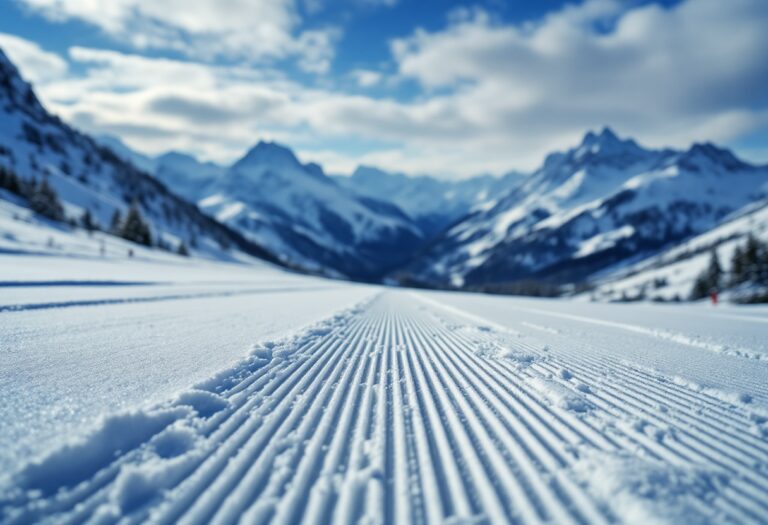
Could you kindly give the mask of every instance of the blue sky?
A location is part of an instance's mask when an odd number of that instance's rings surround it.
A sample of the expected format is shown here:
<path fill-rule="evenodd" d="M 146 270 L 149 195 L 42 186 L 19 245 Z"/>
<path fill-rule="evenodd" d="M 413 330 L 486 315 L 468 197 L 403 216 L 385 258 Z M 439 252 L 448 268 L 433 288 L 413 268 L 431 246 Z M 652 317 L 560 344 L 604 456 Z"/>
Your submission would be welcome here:
<path fill-rule="evenodd" d="M 710 140 L 728 145 L 750 161 L 768 161 L 768 2 L 757 0 L 612 1 L 608 0 L 562 1 L 260 0 L 6 0 L 0 7 L 0 45 L 34 84 L 46 105 L 77 126 L 92 133 L 115 135 L 136 149 L 152 155 L 176 148 L 204 159 L 230 163 L 259 139 L 279 140 L 295 148 L 303 159 L 321 162 L 329 171 L 348 172 L 362 162 L 393 170 L 455 177 L 536 167 L 548 151 L 574 145 L 586 130 L 607 125 L 650 146 L 686 147 L 693 141 Z"/>

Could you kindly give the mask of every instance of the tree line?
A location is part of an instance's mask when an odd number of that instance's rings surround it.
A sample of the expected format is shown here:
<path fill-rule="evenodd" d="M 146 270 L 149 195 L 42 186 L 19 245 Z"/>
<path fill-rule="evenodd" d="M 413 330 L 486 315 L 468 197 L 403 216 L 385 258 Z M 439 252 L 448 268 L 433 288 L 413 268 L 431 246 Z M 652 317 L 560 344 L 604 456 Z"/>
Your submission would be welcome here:
<path fill-rule="evenodd" d="M 768 287 L 768 243 L 761 241 L 750 233 L 745 244 L 736 247 L 731 258 L 729 271 L 724 270 L 716 250 L 713 248 L 708 265 L 695 281 L 691 293 L 691 299 L 696 300 L 706 297 L 711 293 L 733 288 L 754 286 L 760 288 Z M 761 292 L 765 295 L 765 289 Z M 759 298 L 756 295 L 753 299 Z"/>
<path fill-rule="evenodd" d="M 90 232 L 103 230 L 89 210 L 85 210 L 79 219 L 67 218 L 63 205 L 57 193 L 45 177 L 40 183 L 35 179 L 25 180 L 17 176 L 14 172 L 0 165 L 0 188 L 5 190 L 26 200 L 31 210 L 38 215 L 47 219 L 57 222 L 67 223 L 74 227 L 79 226 Z M 153 243 L 153 237 L 149 223 L 144 218 L 138 204 L 135 200 L 123 217 L 118 209 L 113 214 L 109 229 L 104 231 L 134 243 L 150 247 L 156 246 L 166 249 L 170 248 L 159 238 Z M 182 240 L 175 251 L 181 256 L 189 256 L 189 251 L 186 242 Z"/>

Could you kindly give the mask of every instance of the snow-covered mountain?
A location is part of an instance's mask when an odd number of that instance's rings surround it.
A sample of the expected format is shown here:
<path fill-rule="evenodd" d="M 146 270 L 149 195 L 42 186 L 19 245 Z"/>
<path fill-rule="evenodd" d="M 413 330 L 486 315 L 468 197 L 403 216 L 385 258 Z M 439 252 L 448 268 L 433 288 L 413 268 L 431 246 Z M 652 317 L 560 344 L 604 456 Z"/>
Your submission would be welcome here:
<path fill-rule="evenodd" d="M 205 194 L 207 188 L 226 172 L 226 168 L 217 164 L 209 162 L 201 162 L 187 154 L 176 152 L 169 152 L 154 158 L 153 175 L 160 180 L 179 195 L 192 202 L 196 201 L 200 195 Z"/>
<path fill-rule="evenodd" d="M 546 279 L 557 282 L 578 282 L 603 269 L 625 262 L 629 258 L 642 259 L 678 241 L 710 229 L 732 212 L 765 195 L 768 181 L 768 168 L 752 166 L 738 159 L 730 152 L 710 144 L 697 144 L 686 151 L 644 149 L 632 140 L 621 140 L 607 127 L 599 134 L 587 133 L 580 145 L 570 150 L 549 155 L 542 166 L 522 184 L 488 208 L 478 210 L 443 234 L 404 271 L 398 274 L 401 279 L 425 283 L 456 286 L 493 284 L 528 279 Z"/>
<path fill-rule="evenodd" d="M 225 259 L 253 256 L 275 260 L 270 253 L 236 232 L 212 220 L 196 207 L 172 193 L 160 182 L 88 136 L 75 130 L 47 111 L 38 100 L 31 86 L 23 80 L 15 67 L 0 50 L 0 166 L 11 171 L 25 183 L 45 180 L 56 192 L 63 205 L 66 217 L 78 221 L 87 211 L 97 225 L 107 230 L 116 211 L 124 217 L 131 204 L 136 203 L 149 224 L 153 241 L 171 248 L 185 244 L 196 254 Z"/>
<path fill-rule="evenodd" d="M 190 202 L 194 202 L 205 193 L 206 188 L 226 171 L 226 167 L 210 162 L 201 162 L 191 155 L 180 152 L 172 151 L 153 157 L 137 152 L 123 143 L 119 138 L 109 135 L 102 135 L 96 138 L 98 143 L 112 150 L 117 156 L 159 179 L 172 191 Z"/>
<path fill-rule="evenodd" d="M 690 295 L 696 279 L 708 265 L 714 249 L 725 272 L 731 271 L 731 260 L 737 247 L 744 248 L 750 235 L 762 242 L 768 242 L 768 199 L 762 199 L 751 203 L 733 213 L 712 229 L 676 244 L 658 254 L 638 262 L 596 276 L 593 289 L 582 296 L 602 301 L 651 300 L 686 300 Z M 743 292 L 736 289 L 735 294 Z"/>
<path fill-rule="evenodd" d="M 373 198 L 385 199 L 399 207 L 417 222 L 426 236 L 430 237 L 438 233 L 467 214 L 478 205 L 482 205 L 508 192 L 525 179 L 523 174 L 512 172 L 502 177 L 483 175 L 461 180 L 445 180 L 427 176 L 410 176 L 403 174 L 387 172 L 374 167 L 361 166 L 350 176 L 334 176 L 336 181 L 360 194 Z"/>
<path fill-rule="evenodd" d="M 290 149 L 275 143 L 260 142 L 200 194 L 199 205 L 205 212 L 236 229 L 246 236 L 267 247 L 286 261 L 306 267 L 330 271 L 348 277 L 366 280 L 375 279 L 404 263 L 423 242 L 423 236 L 417 225 L 396 206 L 358 195 L 326 176 L 321 167 L 315 164 L 302 165 Z"/>

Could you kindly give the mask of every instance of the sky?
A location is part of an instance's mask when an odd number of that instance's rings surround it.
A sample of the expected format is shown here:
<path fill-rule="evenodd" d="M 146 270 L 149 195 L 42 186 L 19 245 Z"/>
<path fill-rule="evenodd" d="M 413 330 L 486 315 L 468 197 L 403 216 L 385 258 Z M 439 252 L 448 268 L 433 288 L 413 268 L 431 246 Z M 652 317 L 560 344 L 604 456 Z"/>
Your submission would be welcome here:
<path fill-rule="evenodd" d="M 561 1 L 467 0 L 3 0 L 0 4 L 0 46 L 31 82 L 47 107 L 89 134 L 116 136 L 135 150 L 152 155 L 175 150 L 220 163 L 231 163 L 259 140 L 276 140 L 296 150 L 302 160 L 320 162 L 330 173 L 350 173 L 360 163 L 392 171 L 460 178 L 477 174 L 536 169 L 548 152 L 576 145 L 586 131 L 607 126 L 648 146 L 688 147 L 694 141 L 712 141 L 732 148 L 747 161 L 768 162 L 768 3 L 764 0 L 609 0 Z"/>

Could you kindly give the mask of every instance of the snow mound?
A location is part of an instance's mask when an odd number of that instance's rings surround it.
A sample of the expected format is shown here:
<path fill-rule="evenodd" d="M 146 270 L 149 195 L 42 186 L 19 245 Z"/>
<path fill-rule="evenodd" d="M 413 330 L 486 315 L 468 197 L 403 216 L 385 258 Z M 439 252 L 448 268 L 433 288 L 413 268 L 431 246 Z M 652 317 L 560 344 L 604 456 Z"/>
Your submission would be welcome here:
<path fill-rule="evenodd" d="M 715 472 L 703 465 L 699 467 L 673 467 L 660 461 L 627 455 L 611 455 L 604 453 L 586 453 L 574 466 L 574 470 L 596 495 L 603 499 L 616 516 L 620 516 L 621 522 L 630 525 L 696 523 L 713 523 L 712 510 L 701 505 L 728 486 L 729 478 L 721 472 Z"/>

